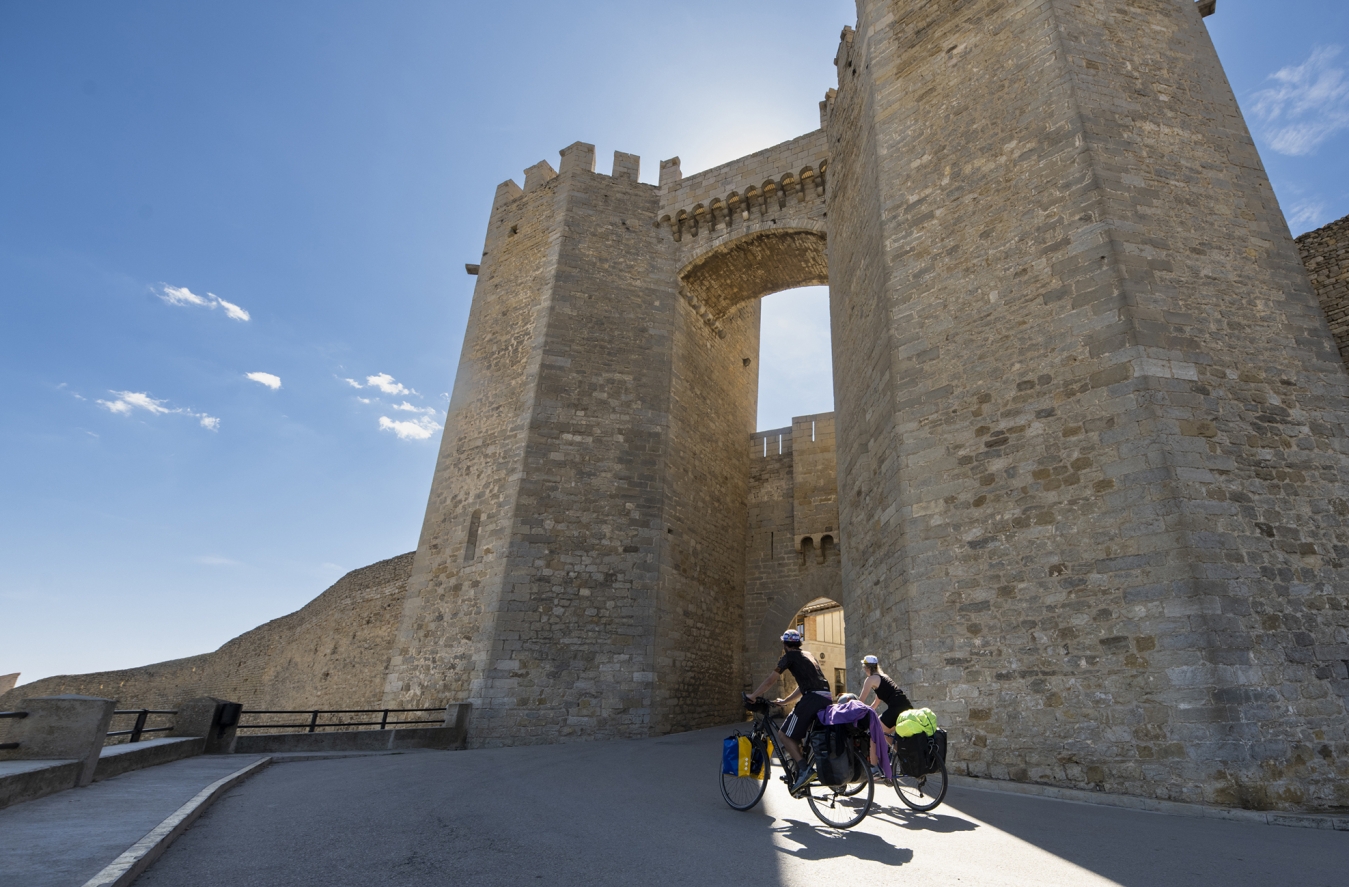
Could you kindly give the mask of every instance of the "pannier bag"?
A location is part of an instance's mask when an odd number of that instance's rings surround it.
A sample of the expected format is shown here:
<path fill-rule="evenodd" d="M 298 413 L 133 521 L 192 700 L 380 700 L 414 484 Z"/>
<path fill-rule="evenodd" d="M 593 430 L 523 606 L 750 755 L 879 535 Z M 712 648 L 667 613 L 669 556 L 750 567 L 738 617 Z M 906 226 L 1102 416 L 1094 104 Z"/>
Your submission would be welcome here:
<path fill-rule="evenodd" d="M 917 777 L 938 771 L 946 759 L 947 736 L 945 730 L 935 730 L 932 736 L 921 734 L 897 738 L 895 742 L 898 762 L 902 775 Z"/>
<path fill-rule="evenodd" d="M 757 777 L 762 771 L 765 761 L 765 754 L 763 750 L 755 749 L 750 738 L 742 735 L 733 735 L 724 739 L 722 770 L 724 774 L 742 777 Z M 771 754 L 772 744 L 768 742 L 767 754 Z"/>
<path fill-rule="evenodd" d="M 937 720 L 933 712 L 927 708 L 905 710 L 898 717 L 895 727 L 895 734 L 900 737 L 907 737 L 922 734 L 928 736 L 932 736 L 938 728 Z"/>
<path fill-rule="evenodd" d="M 816 769 L 816 777 L 822 785 L 831 786 L 846 785 L 852 778 L 852 764 L 848 751 L 851 729 L 845 725 L 826 726 L 818 724 L 810 736 Z"/>
<path fill-rule="evenodd" d="M 945 730 L 937 729 L 931 739 L 933 759 L 930 766 L 933 772 L 939 769 L 938 763 L 944 764 L 946 760 L 947 746 L 947 735 Z"/>

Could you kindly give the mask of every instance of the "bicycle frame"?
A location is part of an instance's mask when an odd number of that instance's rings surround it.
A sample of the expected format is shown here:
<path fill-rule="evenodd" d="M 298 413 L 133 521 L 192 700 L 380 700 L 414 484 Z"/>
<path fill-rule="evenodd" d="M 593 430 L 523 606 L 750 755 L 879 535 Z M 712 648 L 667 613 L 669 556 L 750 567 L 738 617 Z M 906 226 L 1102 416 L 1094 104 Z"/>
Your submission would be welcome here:
<path fill-rule="evenodd" d="M 799 762 L 793 761 L 785 750 L 785 746 L 782 740 L 783 734 L 769 711 L 753 711 L 756 732 L 761 729 L 767 734 L 772 745 L 780 766 L 785 773 L 794 774 L 798 772 L 798 768 L 809 764 L 811 753 L 809 742 L 803 743 L 803 759 Z"/>

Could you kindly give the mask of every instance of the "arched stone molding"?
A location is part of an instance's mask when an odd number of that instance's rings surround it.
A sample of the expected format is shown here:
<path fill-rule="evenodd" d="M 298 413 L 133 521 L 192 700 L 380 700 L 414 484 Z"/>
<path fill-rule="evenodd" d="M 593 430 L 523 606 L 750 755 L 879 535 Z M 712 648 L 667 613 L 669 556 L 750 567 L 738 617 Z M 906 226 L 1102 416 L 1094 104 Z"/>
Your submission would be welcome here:
<path fill-rule="evenodd" d="M 679 273 L 680 292 L 709 323 L 719 322 L 742 303 L 787 289 L 828 284 L 827 239 L 823 223 L 806 222 L 802 226 L 761 230 L 730 239 L 686 265 Z"/>

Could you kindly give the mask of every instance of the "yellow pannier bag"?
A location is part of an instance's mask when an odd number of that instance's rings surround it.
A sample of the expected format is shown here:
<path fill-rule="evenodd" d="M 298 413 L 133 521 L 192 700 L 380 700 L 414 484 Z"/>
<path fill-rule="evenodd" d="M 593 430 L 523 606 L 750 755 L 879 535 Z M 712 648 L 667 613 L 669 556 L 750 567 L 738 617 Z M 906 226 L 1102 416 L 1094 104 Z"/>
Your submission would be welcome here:
<path fill-rule="evenodd" d="M 767 761 L 767 756 L 771 756 L 773 748 L 771 740 L 766 742 L 766 757 L 761 757 L 754 754 L 753 745 L 749 737 L 741 736 L 738 741 L 738 751 L 737 776 L 757 778 L 762 774 L 764 765 Z"/>
<path fill-rule="evenodd" d="M 905 710 L 898 717 L 895 728 L 895 735 L 902 737 L 916 736 L 920 734 L 933 735 L 938 728 L 938 724 L 934 713 L 927 708 Z"/>
<path fill-rule="evenodd" d="M 751 771 L 751 766 L 753 746 L 749 737 L 741 736 L 739 740 L 737 776 L 742 777 L 749 777 L 753 775 Z"/>

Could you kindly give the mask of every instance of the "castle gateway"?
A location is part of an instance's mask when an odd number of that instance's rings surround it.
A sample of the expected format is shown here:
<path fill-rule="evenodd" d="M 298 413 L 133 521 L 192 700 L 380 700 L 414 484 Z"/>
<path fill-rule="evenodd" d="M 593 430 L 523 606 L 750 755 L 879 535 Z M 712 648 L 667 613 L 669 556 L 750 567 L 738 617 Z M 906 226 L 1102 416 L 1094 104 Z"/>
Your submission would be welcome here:
<path fill-rule="evenodd" d="M 967 773 L 1233 805 L 1349 806 L 1348 655 L 1349 378 L 1195 3 L 1185 0 L 913 3 L 860 0 L 858 28 L 844 31 L 818 131 L 687 178 L 675 159 L 661 164 L 659 187 L 638 182 L 638 158 L 617 153 L 610 176 L 596 173 L 593 147 L 578 143 L 497 191 L 433 486 L 385 685 L 385 705 L 472 700 L 474 743 L 639 736 L 728 722 L 777 632 L 801 604 L 745 595 L 761 296 L 786 288 L 828 282 L 833 342 L 837 495 L 797 505 L 792 544 L 839 556 L 850 649 L 876 653 L 961 736 L 952 753 Z"/>
<path fill-rule="evenodd" d="M 842 603 L 851 655 L 872 652 L 951 729 L 955 773 L 1245 807 L 1323 810 L 1349 806 L 1349 380 L 1325 313 L 1349 345 L 1349 220 L 1293 242 L 1201 18 L 1212 0 L 858 0 L 858 28 L 844 30 L 819 130 L 694 176 L 664 161 L 658 187 L 638 182 L 638 158 L 617 153 L 610 175 L 596 173 L 593 147 L 577 143 L 497 192 L 418 551 L 351 573 L 310 605 L 201 656 L 127 671 L 48 679 L 10 692 L 86 692 L 156 709 L 208 693 L 260 708 L 422 707 L 471 700 L 470 744 L 483 745 L 651 735 L 738 720 L 740 694 L 771 665 L 781 630 L 812 600 Z M 798 417 L 791 428 L 755 433 L 760 297 L 785 288 L 826 282 L 830 293 L 836 414 Z"/>

